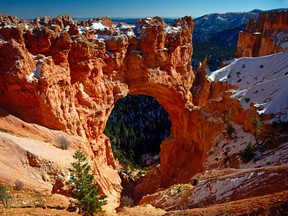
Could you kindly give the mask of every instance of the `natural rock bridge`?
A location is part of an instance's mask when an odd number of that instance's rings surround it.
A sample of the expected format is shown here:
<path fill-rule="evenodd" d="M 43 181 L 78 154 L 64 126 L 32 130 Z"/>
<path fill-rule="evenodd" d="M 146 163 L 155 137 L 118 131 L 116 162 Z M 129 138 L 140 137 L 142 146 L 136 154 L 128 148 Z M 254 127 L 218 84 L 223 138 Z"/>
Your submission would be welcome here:
<path fill-rule="evenodd" d="M 120 179 L 116 170 L 109 140 L 103 133 L 106 123 L 116 101 L 128 94 L 142 94 L 153 96 L 164 108 L 170 116 L 172 124 L 171 135 L 162 142 L 160 155 L 161 167 L 161 177 L 160 184 L 156 187 L 166 187 L 174 183 L 188 181 L 191 176 L 202 169 L 202 161 L 213 138 L 211 131 L 219 131 L 224 126 L 218 122 L 208 121 L 203 111 L 193 105 L 192 95 L 190 90 L 194 80 L 194 74 L 191 66 L 193 21 L 190 16 L 175 20 L 173 26 L 169 26 L 160 17 L 141 19 L 133 26 L 122 24 L 115 25 L 107 18 L 90 20 L 77 23 L 68 16 L 64 15 L 53 19 L 48 17 L 40 17 L 31 22 L 21 20 L 15 17 L 7 16 L 0 17 L 0 21 L 4 27 L 0 27 L 0 65 L 0 106 L 26 121 L 36 123 L 53 129 L 64 130 L 72 134 L 88 138 L 86 146 L 94 163 L 94 173 L 102 189 L 108 196 L 111 202 L 117 203 L 120 192 Z"/>

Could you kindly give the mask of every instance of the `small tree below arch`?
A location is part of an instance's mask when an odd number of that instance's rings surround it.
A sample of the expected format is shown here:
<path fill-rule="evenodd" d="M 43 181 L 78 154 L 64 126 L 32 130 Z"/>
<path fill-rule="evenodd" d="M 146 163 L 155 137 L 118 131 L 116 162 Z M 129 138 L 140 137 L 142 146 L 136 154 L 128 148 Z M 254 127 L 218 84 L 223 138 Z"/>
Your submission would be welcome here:
<path fill-rule="evenodd" d="M 86 215 L 92 215 L 102 212 L 102 206 L 106 204 L 105 195 L 101 195 L 97 184 L 92 182 L 94 178 L 91 172 L 91 168 L 87 161 L 87 158 L 84 153 L 77 149 L 73 156 L 76 161 L 72 163 L 71 176 L 70 180 L 71 192 L 72 197 L 78 201 L 74 204 Z"/>

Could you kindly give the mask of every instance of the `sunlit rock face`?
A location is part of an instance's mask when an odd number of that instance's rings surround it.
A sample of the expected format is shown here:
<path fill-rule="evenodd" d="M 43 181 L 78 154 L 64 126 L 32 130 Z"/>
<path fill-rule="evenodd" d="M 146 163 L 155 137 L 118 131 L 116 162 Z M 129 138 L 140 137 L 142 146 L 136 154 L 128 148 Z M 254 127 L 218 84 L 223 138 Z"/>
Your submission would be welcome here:
<path fill-rule="evenodd" d="M 201 170 L 203 148 L 192 139 L 190 116 L 193 108 L 190 89 L 195 78 L 191 66 L 193 21 L 190 16 L 175 20 L 173 26 L 168 26 L 160 17 L 141 19 L 133 25 L 119 24 L 114 24 L 107 18 L 90 20 L 76 23 L 68 14 L 56 18 L 44 17 L 37 18 L 32 22 L 21 20 L 16 17 L 2 15 L 0 19 L 0 65 L 0 104 L 4 109 L 28 122 L 36 123 L 54 129 L 58 129 L 87 138 L 88 142 L 84 144 L 89 151 L 93 162 L 95 176 L 103 192 L 107 194 L 111 203 L 118 203 L 120 191 L 120 179 L 117 174 L 109 140 L 103 133 L 108 118 L 116 101 L 128 94 L 144 94 L 154 97 L 164 108 L 168 113 L 171 119 L 172 127 L 171 135 L 162 143 L 160 156 L 161 164 L 161 186 L 167 186 L 190 177 L 194 173 Z"/>
<path fill-rule="evenodd" d="M 250 57 L 254 57 L 267 55 L 280 52 L 287 51 L 288 49 L 288 42 L 287 44 L 288 36 L 288 10 L 282 10 L 284 11 L 266 12 L 260 13 L 258 17 L 257 21 L 251 19 L 247 25 L 245 32 L 240 32 L 237 47 L 236 56 L 239 57 L 243 56 Z"/>
<path fill-rule="evenodd" d="M 235 123 L 242 125 L 245 131 L 253 131 L 252 119 L 256 112 L 254 107 L 244 110 L 238 100 L 231 99 L 231 90 L 236 88 L 224 82 L 212 82 L 205 78 L 205 67 L 201 68 L 194 83 L 195 77 L 191 66 L 193 21 L 191 17 L 178 18 L 171 27 L 158 17 L 142 19 L 131 25 L 121 23 L 115 24 L 109 18 L 93 19 L 77 22 L 67 15 L 60 16 L 56 18 L 40 17 L 31 22 L 3 15 L 0 20 L 0 106 L 10 113 L 26 121 L 42 125 L 52 129 L 63 130 L 71 134 L 80 136 L 88 141 L 83 144 L 93 162 L 93 171 L 102 191 L 108 196 L 109 206 L 116 207 L 119 203 L 121 188 L 109 139 L 103 133 L 108 119 L 116 102 L 129 94 L 142 94 L 154 97 L 168 113 L 172 122 L 171 134 L 161 143 L 160 156 L 161 168 L 156 170 L 161 175 L 143 182 L 137 189 L 141 193 L 153 192 L 160 187 L 167 187 L 175 183 L 186 182 L 196 173 L 203 170 L 202 163 L 216 138 L 226 129 L 222 119 L 224 113 L 231 112 L 231 120 Z M 270 30 L 279 36 L 278 25 L 271 21 L 271 29 L 268 20 L 261 32 Z M 287 20 L 287 13 L 283 13 L 282 19 Z M 286 25 L 282 25 L 282 32 L 287 30 Z M 265 20 L 262 14 L 258 20 Z M 274 18 L 275 23 L 280 19 Z"/>

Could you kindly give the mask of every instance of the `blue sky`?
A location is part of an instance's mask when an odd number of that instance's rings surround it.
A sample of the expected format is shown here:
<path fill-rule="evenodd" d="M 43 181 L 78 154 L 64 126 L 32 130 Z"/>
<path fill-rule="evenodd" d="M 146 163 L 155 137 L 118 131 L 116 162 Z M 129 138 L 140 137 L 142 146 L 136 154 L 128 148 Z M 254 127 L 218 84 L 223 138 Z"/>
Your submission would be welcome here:
<path fill-rule="evenodd" d="M 82 18 L 103 16 L 116 17 L 143 17 L 150 16 L 173 17 L 181 17 L 187 15 L 194 17 L 196 17 L 211 13 L 240 12 L 246 12 L 255 9 L 267 10 L 279 8 L 288 8 L 288 0 L 1 0 L 0 7 L 0 14 L 8 14 L 17 16 L 21 18 L 34 18 L 38 16 L 48 16 L 55 17 L 65 13 L 77 18 L 84 17 Z"/>

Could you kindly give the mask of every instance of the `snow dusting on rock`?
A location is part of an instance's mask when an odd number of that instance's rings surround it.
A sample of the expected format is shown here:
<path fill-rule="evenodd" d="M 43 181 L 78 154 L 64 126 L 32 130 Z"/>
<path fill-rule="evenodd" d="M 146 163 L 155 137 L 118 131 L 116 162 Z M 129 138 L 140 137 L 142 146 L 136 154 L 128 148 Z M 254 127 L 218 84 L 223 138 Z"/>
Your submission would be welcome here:
<path fill-rule="evenodd" d="M 180 26 L 176 27 L 169 26 L 165 28 L 165 33 L 168 34 L 173 34 L 173 36 L 177 35 L 179 31 L 181 28 Z"/>

